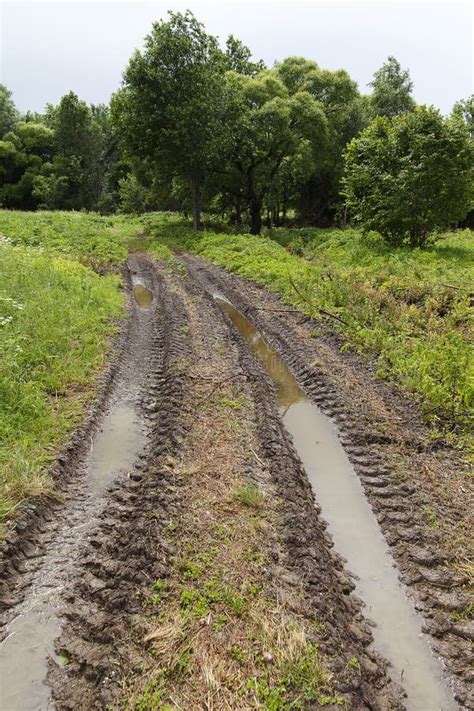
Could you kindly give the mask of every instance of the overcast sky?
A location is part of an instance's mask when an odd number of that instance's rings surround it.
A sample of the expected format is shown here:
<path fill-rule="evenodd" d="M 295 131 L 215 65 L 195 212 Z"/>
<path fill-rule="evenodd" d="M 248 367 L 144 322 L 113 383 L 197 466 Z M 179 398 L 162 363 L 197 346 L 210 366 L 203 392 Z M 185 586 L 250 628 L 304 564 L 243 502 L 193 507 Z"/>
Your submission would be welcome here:
<path fill-rule="evenodd" d="M 345 68 L 358 83 L 361 91 L 368 92 L 367 84 L 375 71 L 390 54 L 395 55 L 404 67 L 409 68 L 414 85 L 414 98 L 421 103 L 434 104 L 447 114 L 455 101 L 473 92 L 473 3 L 464 1 L 424 1 L 320 2 L 316 0 L 248 0 L 211 2 L 207 0 L 187 0 L 183 2 L 135 1 L 58 0 L 54 2 L 11 0 L 0 0 L 0 81 L 10 87 L 19 110 L 42 110 L 47 102 L 55 103 L 71 89 L 90 103 L 107 102 L 120 83 L 122 70 L 135 47 L 140 47 L 154 20 L 164 18 L 168 9 L 178 10 L 191 9 L 208 31 L 223 40 L 232 32 L 249 46 L 257 59 L 262 58 L 269 65 L 290 55 L 301 55 L 317 61 L 320 66 L 332 69 Z"/>

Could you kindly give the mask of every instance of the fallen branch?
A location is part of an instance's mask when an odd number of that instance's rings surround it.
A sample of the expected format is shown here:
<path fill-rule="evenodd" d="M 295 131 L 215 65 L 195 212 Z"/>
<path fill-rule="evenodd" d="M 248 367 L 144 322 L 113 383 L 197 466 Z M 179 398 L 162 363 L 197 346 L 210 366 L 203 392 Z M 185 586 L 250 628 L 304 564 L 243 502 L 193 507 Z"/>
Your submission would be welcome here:
<path fill-rule="evenodd" d="M 196 406 L 200 406 L 204 402 L 210 398 L 215 391 L 219 389 L 223 385 L 231 380 L 235 379 L 239 377 L 247 377 L 246 373 L 238 373 L 240 374 L 235 374 L 224 379 L 218 382 L 215 386 L 206 396 L 196 403 Z"/>
<path fill-rule="evenodd" d="M 468 289 L 464 287 L 452 285 L 450 284 L 441 283 L 440 285 L 444 287 L 468 292 L 471 296 L 473 294 L 472 289 Z"/>
<path fill-rule="evenodd" d="M 312 308 L 316 308 L 318 312 L 324 315 L 334 319 L 348 327 L 351 325 L 349 323 L 337 315 L 330 312 L 320 307 L 316 307 L 299 289 L 296 285 L 289 271 L 288 270 L 288 275 L 290 283 L 298 295 Z"/>

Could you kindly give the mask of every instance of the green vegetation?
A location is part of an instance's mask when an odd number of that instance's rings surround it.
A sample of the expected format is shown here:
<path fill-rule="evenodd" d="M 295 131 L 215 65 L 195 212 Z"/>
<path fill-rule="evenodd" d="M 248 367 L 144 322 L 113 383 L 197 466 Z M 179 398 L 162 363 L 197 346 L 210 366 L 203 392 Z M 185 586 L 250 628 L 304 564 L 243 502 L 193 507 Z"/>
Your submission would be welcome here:
<path fill-rule="evenodd" d="M 93 393 L 93 380 L 107 359 L 107 339 L 116 331 L 112 320 L 122 314 L 122 299 L 119 276 L 111 273 L 125 261 L 127 250 L 122 241 L 140 226 L 128 218 L 101 218 L 97 215 L 78 213 L 21 213 L 0 211 L 0 461 L 0 525 L 27 497 L 53 492 L 47 472 L 67 434 L 78 421 Z"/>
<path fill-rule="evenodd" d="M 255 484 L 248 483 L 238 486 L 235 492 L 236 498 L 247 507 L 257 509 L 261 508 L 263 503 L 263 494 Z"/>
<path fill-rule="evenodd" d="M 38 212 L 0 211 L 0 234 L 9 239 L 12 244 L 39 248 L 46 253 L 52 255 L 59 255 L 76 260 L 100 273 L 116 270 L 124 264 L 128 253 L 125 241 L 141 228 L 141 224 L 132 218 L 123 216 L 103 217 L 93 213 L 65 212 Z"/>
<path fill-rule="evenodd" d="M 396 116 L 415 109 L 416 104 L 411 94 L 413 86 L 408 70 L 402 70 L 400 63 L 393 56 L 389 56 L 387 62 L 378 70 L 374 74 L 373 80 L 370 84 L 373 90 L 371 97 L 371 103 L 372 111 L 375 116 Z"/>
<path fill-rule="evenodd" d="M 109 116 L 109 107 L 102 105 L 88 106 L 72 92 L 65 95 L 56 107 L 48 103 L 44 114 L 28 113 L 21 117 L 13 106 L 8 90 L 0 84 L 0 206 L 21 209 L 78 209 L 99 210 L 105 214 L 116 211 L 119 203 L 120 182 L 128 170 L 116 146 L 116 140 L 112 133 Z"/>
<path fill-rule="evenodd" d="M 141 48 L 133 54 L 123 74 L 123 82 L 108 105 L 88 105 L 71 91 L 56 106 L 48 104 L 43 113 L 18 113 L 7 88 L 0 84 L 0 206 L 9 208 L 94 210 L 106 215 L 120 211 L 129 215 L 167 209 L 192 215 L 194 229 L 201 229 L 203 211 L 242 231 L 260 235 L 263 228 L 287 224 L 331 226 L 354 220 L 396 242 L 407 238 L 418 247 L 432 229 L 450 227 L 455 221 L 473 217 L 472 128 L 472 97 L 455 102 L 451 119 L 445 121 L 435 109 L 415 106 L 410 75 L 392 55 L 374 74 L 371 95 L 364 95 L 345 69 L 330 71 L 303 57 L 289 56 L 268 69 L 262 61 L 253 61 L 250 50 L 231 34 L 224 44 L 210 34 L 191 12 L 170 12 L 168 18 L 154 23 Z M 345 157 L 347 153 L 346 192 L 343 181 Z"/>
<path fill-rule="evenodd" d="M 184 222 L 156 215 L 147 217 L 146 229 L 153 238 L 187 249 L 234 272 L 264 284 L 301 311 L 317 318 L 326 318 L 320 308 L 338 318 L 329 318 L 332 327 L 341 333 L 346 347 L 376 356 L 378 375 L 395 381 L 402 389 L 418 398 L 427 421 L 444 432 L 455 432 L 462 440 L 473 404 L 472 328 L 469 317 L 471 295 L 468 286 L 471 280 L 474 249 L 471 230 L 444 233 L 427 249 L 390 248 L 376 235 L 363 236 L 355 230 L 297 230 L 281 229 L 270 232 L 273 239 L 205 232 L 194 234 Z"/>
<path fill-rule="evenodd" d="M 474 160 L 474 151 L 469 139 L 466 123 L 456 114 L 450 119 L 446 119 L 434 108 L 421 107 L 393 118 L 379 117 L 365 130 L 349 144 L 345 157 L 345 192 L 348 206 L 354 220 L 368 230 L 376 230 L 392 245 L 407 243 L 413 247 L 422 247 L 436 228 L 445 229 L 468 213 L 471 196 L 472 168 Z"/>

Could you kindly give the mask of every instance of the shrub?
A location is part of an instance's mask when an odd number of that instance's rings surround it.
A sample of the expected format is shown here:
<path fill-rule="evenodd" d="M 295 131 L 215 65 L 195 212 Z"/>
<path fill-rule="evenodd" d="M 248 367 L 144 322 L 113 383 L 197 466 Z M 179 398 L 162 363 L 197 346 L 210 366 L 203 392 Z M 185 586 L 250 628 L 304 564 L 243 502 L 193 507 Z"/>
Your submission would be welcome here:
<path fill-rule="evenodd" d="M 464 217 L 468 212 L 473 153 L 465 124 L 456 116 L 445 120 L 435 108 L 422 106 L 413 111 L 393 118 L 377 117 L 361 135 L 350 142 L 345 155 L 345 196 L 355 221 L 361 224 L 365 230 L 376 230 L 390 243 L 396 245 L 407 243 L 414 247 L 424 245 L 430 233 L 437 228 L 445 228 Z"/>

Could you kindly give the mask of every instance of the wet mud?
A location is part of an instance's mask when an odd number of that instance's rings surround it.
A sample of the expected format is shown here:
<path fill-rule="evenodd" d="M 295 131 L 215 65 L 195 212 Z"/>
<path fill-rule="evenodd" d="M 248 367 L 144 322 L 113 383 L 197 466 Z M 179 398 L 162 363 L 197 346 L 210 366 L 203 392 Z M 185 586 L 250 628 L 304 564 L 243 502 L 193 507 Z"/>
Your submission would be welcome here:
<path fill-rule="evenodd" d="M 467 480 L 461 476 L 458 493 L 455 485 L 447 493 L 441 489 L 446 478 L 458 479 L 462 464 L 449 449 L 434 450 L 426 444 L 425 429 L 413 404 L 376 379 L 365 363 L 356 357 L 340 353 L 340 340 L 325 333 L 321 323 L 293 313 L 266 289 L 228 273 L 195 257 L 183 256 L 183 261 L 209 292 L 223 296 L 251 321 L 289 368 L 305 395 L 328 416 L 337 428 L 342 445 L 356 473 L 398 567 L 398 573 L 423 620 L 422 629 L 429 637 L 431 649 L 444 665 L 457 702 L 461 708 L 474 709 L 474 696 L 472 692 L 472 621 L 463 616 L 472 599 L 468 576 L 454 560 L 454 551 L 449 548 L 449 538 L 428 521 L 425 514 L 442 499 L 438 509 L 454 530 L 470 526 L 472 511 L 465 487 Z M 469 551 L 461 546 L 466 543 L 454 536 L 457 558 L 462 561 Z M 401 462 L 405 467 L 408 460 L 413 467 L 408 478 L 400 476 Z"/>
<path fill-rule="evenodd" d="M 142 409 L 143 391 L 149 337 L 150 317 L 130 303 L 129 327 L 123 335 L 119 361 L 105 384 L 104 397 L 89 414 L 90 425 L 82 431 L 82 442 L 63 456 L 63 471 L 56 474 L 57 486 L 63 489 L 64 503 L 56 501 L 49 511 L 45 505 L 44 516 L 26 528 L 30 537 L 25 545 L 20 535 L 16 546 L 14 537 L 7 534 L 6 556 L 2 560 L 5 571 L 12 571 L 8 579 L 4 579 L 9 594 L 3 602 L 8 604 L 9 598 L 18 601 L 3 614 L 2 638 L 0 644 L 0 708 L 10 711 L 23 711 L 50 708 L 50 689 L 46 682 L 49 663 L 61 665 L 67 660 L 54 647 L 60 633 L 64 591 L 68 586 L 76 568 L 81 543 L 86 541 L 100 518 L 107 494 L 108 487 L 131 472 L 146 442 L 147 426 Z M 143 274 L 149 271 L 148 264 L 132 259 L 134 273 Z M 77 442 L 78 432 L 71 438 Z"/>

